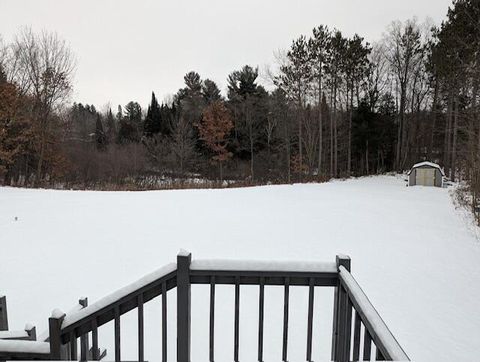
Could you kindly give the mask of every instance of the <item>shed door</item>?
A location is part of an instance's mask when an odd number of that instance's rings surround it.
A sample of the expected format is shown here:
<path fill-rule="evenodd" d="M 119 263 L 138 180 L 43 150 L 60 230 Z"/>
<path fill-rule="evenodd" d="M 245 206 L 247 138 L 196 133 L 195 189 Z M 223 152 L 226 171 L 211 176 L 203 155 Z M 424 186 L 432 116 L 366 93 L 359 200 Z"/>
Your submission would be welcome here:
<path fill-rule="evenodd" d="M 434 186 L 435 184 L 435 169 L 431 168 L 419 168 L 417 169 L 416 170 L 416 183 L 417 185 L 430 186 Z"/>

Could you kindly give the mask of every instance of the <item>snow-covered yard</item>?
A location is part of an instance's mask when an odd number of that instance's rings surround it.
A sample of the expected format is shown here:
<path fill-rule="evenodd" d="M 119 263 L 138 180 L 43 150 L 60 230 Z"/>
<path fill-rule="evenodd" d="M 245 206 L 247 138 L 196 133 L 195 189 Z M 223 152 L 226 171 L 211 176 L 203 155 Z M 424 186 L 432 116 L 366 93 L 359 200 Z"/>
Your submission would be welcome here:
<path fill-rule="evenodd" d="M 480 243 L 468 223 L 455 208 L 447 189 L 405 186 L 403 178 L 383 176 L 316 184 L 220 190 L 192 190 L 137 192 L 90 192 L 35 190 L 0 188 L 0 294 L 7 294 L 10 329 L 21 329 L 26 322 L 35 323 L 40 332 L 47 327 L 47 319 L 54 307 L 67 311 L 82 296 L 88 296 L 91 302 L 174 260 L 180 247 L 191 251 L 194 258 L 213 258 L 333 261 L 337 253 L 351 255 L 353 274 L 409 356 L 415 361 L 474 361 L 480 353 Z M 208 289 L 194 285 L 192 292 L 192 357 L 194 361 L 208 360 Z M 233 360 L 233 287 L 218 287 L 217 324 L 217 360 Z M 265 353 L 269 360 L 281 360 L 283 288 L 270 287 L 266 294 L 266 337 Z M 257 288 L 242 286 L 241 313 L 240 359 L 247 361 L 256 359 Z M 316 294 L 314 360 L 329 359 L 333 289 L 323 289 Z M 291 319 L 289 355 L 291 361 L 304 360 L 307 310 L 307 291 L 291 290 Z M 160 357 L 161 309 L 158 301 L 146 305 L 146 359 L 157 362 Z M 136 315 L 130 313 L 122 318 L 122 357 L 133 360 L 136 355 Z M 113 327 L 109 324 L 100 329 L 100 341 L 112 352 Z M 169 360 L 173 360 L 176 340 L 169 338 Z M 174 292 L 169 297 L 169 310 L 175 312 Z M 173 319 L 167 328 L 173 332 Z"/>

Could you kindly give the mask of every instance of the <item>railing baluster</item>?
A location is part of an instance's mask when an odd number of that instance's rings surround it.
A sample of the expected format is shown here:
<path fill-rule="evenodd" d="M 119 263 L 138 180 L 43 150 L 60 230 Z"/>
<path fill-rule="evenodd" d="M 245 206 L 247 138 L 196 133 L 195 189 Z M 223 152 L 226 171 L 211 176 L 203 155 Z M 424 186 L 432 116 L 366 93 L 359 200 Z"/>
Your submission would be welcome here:
<path fill-rule="evenodd" d="M 73 329 L 70 333 L 70 359 L 74 361 L 76 361 L 78 358 L 77 345 L 77 341 L 74 330 Z"/>
<path fill-rule="evenodd" d="M 285 279 L 284 292 L 284 308 L 283 329 L 283 340 L 282 357 L 282 361 L 286 362 L 287 360 L 288 337 L 288 326 L 289 304 L 289 286 L 290 280 L 287 276 Z"/>
<path fill-rule="evenodd" d="M 337 288 L 339 289 L 338 298 L 338 307 L 337 316 L 338 320 L 337 324 L 338 328 L 336 344 L 336 361 L 342 362 L 346 362 L 345 350 L 346 330 L 345 332 L 346 322 L 346 302 L 347 296 L 344 289 L 341 285 Z"/>
<path fill-rule="evenodd" d="M 313 323 L 313 319 L 314 297 L 314 278 L 309 278 L 309 290 L 308 311 L 307 334 L 307 348 L 306 357 L 307 361 L 311 362 L 312 360 L 312 345 Z"/>
<path fill-rule="evenodd" d="M 7 305 L 6 296 L 0 296 L 0 331 L 5 331 L 9 330 L 8 325 L 8 320 Z"/>
<path fill-rule="evenodd" d="M 88 359 L 88 334 L 85 334 L 81 336 L 80 341 L 80 348 L 81 354 L 80 360 L 83 361 L 87 361 Z"/>
<path fill-rule="evenodd" d="M 211 276 L 210 281 L 210 311 L 209 334 L 209 358 L 210 362 L 214 362 L 214 329 L 215 307 L 215 276 Z"/>
<path fill-rule="evenodd" d="M 264 320 L 264 296 L 265 278 L 261 276 L 260 280 L 259 293 L 259 314 L 258 337 L 258 362 L 263 362 L 263 342 Z"/>
<path fill-rule="evenodd" d="M 92 321 L 92 359 L 97 362 L 100 358 L 99 354 L 98 339 L 98 327 L 96 318 L 95 317 Z"/>
<path fill-rule="evenodd" d="M 234 330 L 234 361 L 237 362 L 239 361 L 239 320 L 240 298 L 240 279 L 238 275 L 235 279 L 235 307 Z"/>
<path fill-rule="evenodd" d="M 361 325 L 361 321 L 359 313 L 355 310 L 354 329 L 353 350 L 353 361 L 359 361 L 360 343 Z"/>
<path fill-rule="evenodd" d="M 370 361 L 371 357 L 371 345 L 372 339 L 370 334 L 366 328 L 365 327 L 364 335 L 364 339 L 363 356 L 363 360 L 366 361 Z"/>
<path fill-rule="evenodd" d="M 345 338 L 345 349 L 344 354 L 346 361 L 350 361 L 351 346 L 352 330 L 352 303 L 347 293 L 345 294 L 346 300 L 346 307 L 345 333 L 346 331 Z"/>
<path fill-rule="evenodd" d="M 338 333 L 338 323 L 339 317 L 338 315 L 340 290 L 339 286 L 336 286 L 334 291 L 333 312 L 332 334 L 331 353 L 331 358 L 332 362 L 337 360 L 337 355 Z"/>
<path fill-rule="evenodd" d="M 137 302 L 138 306 L 138 356 L 139 362 L 143 362 L 144 360 L 144 308 L 143 293 L 139 294 Z"/>
<path fill-rule="evenodd" d="M 162 361 L 165 362 L 167 361 L 167 307 L 167 289 L 165 280 L 162 284 Z"/>
<path fill-rule="evenodd" d="M 120 329 L 120 310 L 118 304 L 115 308 L 114 313 L 115 317 L 114 318 L 114 334 L 115 354 L 115 362 L 120 362 L 121 360 Z"/>

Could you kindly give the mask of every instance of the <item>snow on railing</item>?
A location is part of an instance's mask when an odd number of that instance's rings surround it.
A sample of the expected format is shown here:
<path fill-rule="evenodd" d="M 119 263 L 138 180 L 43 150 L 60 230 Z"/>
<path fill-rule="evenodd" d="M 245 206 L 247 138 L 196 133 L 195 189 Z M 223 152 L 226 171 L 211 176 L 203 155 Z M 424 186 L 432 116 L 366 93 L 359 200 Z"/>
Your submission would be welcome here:
<path fill-rule="evenodd" d="M 15 359 L 25 359 L 23 360 L 39 359 L 48 360 L 50 355 L 50 347 L 49 343 L 25 340 L 0 340 L 0 360 L 10 360 L 14 355 Z"/>
<path fill-rule="evenodd" d="M 341 283 L 345 289 L 354 308 L 374 342 L 378 350 L 380 350 L 382 356 L 385 360 L 396 361 L 409 361 L 409 358 L 389 329 L 355 279 L 344 266 L 339 266 L 339 276 Z"/>
<path fill-rule="evenodd" d="M 29 335 L 27 331 L 25 330 L 19 330 L 17 331 L 0 331 L 0 340 L 11 339 L 28 339 L 29 337 Z"/>
<path fill-rule="evenodd" d="M 333 262 L 303 262 L 281 261 L 263 261 L 241 260 L 204 259 L 198 259 L 196 260 L 192 260 L 190 267 L 191 270 L 204 270 L 227 271 L 256 271 L 285 272 L 296 272 L 319 273 L 337 273 L 336 264 Z"/>
<path fill-rule="evenodd" d="M 77 322 L 82 319 L 99 311 L 104 308 L 109 306 L 153 282 L 175 271 L 176 267 L 176 263 L 171 263 L 163 267 L 122 288 L 113 293 L 110 294 L 94 303 L 71 314 L 67 314 L 62 323 L 62 328 L 65 328 Z"/>

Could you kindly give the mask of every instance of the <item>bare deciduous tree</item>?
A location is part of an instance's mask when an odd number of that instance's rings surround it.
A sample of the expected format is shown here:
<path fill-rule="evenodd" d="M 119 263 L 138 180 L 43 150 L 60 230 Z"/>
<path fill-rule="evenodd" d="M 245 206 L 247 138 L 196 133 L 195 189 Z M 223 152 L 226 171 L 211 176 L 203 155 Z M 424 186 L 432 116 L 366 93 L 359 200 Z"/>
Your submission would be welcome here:
<path fill-rule="evenodd" d="M 70 95 L 72 88 L 72 80 L 75 67 L 75 58 L 67 44 L 54 33 L 43 32 L 37 36 L 31 29 L 26 28 L 16 37 L 11 47 L 10 54 L 12 58 L 9 75 L 23 93 L 32 97 L 34 101 L 32 113 L 35 125 L 38 129 L 38 140 L 37 144 L 38 160 L 36 173 L 37 181 L 41 180 L 44 164 L 48 137 L 52 120 L 52 111 Z"/>

